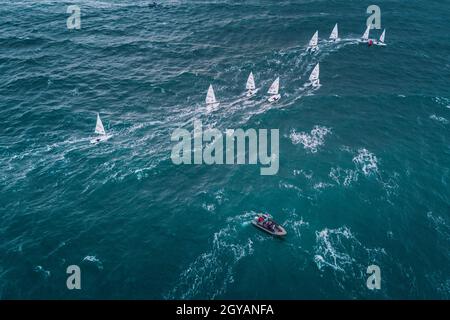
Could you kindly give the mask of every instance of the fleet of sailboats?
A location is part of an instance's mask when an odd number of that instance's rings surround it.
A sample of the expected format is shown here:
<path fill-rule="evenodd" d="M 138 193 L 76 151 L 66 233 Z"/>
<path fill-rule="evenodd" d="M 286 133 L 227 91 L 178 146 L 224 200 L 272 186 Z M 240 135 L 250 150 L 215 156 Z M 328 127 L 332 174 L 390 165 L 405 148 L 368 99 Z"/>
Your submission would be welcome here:
<path fill-rule="evenodd" d="M 111 135 L 107 135 L 101 119 L 99 113 L 97 113 L 97 118 L 95 132 L 97 136 L 91 140 L 92 145 L 100 142 L 105 141 L 111 137 Z M 281 97 L 279 91 L 280 79 L 278 76 L 267 91 L 269 96 L 267 100 L 272 103 L 278 101 Z M 215 109 L 219 104 L 216 98 L 212 84 L 210 84 L 206 95 L 205 102 L 208 110 Z M 259 89 L 256 88 L 253 72 L 250 72 L 249 76 L 248 76 L 245 88 L 247 97 L 251 97 L 255 95 Z M 314 87 L 320 86 L 320 67 L 318 62 L 310 74 L 308 81 Z M 312 37 L 308 44 L 307 51 L 313 52 L 318 50 L 318 31 L 316 31 Z M 334 42 L 340 40 L 338 30 L 338 24 L 336 23 L 329 37 L 329 40 Z M 380 46 L 386 46 L 385 39 L 386 30 L 384 29 L 380 37 L 381 38 L 373 43 Z M 369 24 L 361 38 L 361 42 L 368 42 L 371 26 Z"/>

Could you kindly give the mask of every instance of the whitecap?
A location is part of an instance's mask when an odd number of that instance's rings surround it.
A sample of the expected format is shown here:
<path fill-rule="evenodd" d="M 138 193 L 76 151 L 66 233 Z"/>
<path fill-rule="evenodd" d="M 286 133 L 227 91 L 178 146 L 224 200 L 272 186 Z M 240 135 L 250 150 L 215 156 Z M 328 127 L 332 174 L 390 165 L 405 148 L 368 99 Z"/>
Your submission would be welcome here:
<path fill-rule="evenodd" d="M 311 180 L 313 176 L 313 172 L 311 171 L 309 171 L 307 172 L 302 169 L 298 170 L 294 169 L 293 171 L 293 175 L 296 176 L 300 175 L 304 176 L 307 180 Z"/>
<path fill-rule="evenodd" d="M 289 136 L 293 144 L 303 144 L 304 149 L 308 150 L 312 153 L 316 153 L 318 150 L 318 148 L 324 144 L 325 138 L 326 135 L 331 133 L 331 129 L 327 128 L 328 127 L 320 126 L 316 125 L 309 133 L 303 132 L 298 133 L 294 130 L 292 130 Z"/>
<path fill-rule="evenodd" d="M 344 226 L 337 229 L 330 229 L 326 228 L 318 232 L 316 230 L 316 253 L 314 260 L 320 271 L 327 266 L 338 271 L 344 271 L 344 265 L 353 263 L 353 258 L 349 254 L 345 252 L 345 248 L 341 245 L 344 239 L 354 239 L 350 229 Z"/>
<path fill-rule="evenodd" d="M 378 169 L 377 158 L 374 154 L 368 151 L 367 149 L 362 148 L 358 150 L 358 154 L 352 160 L 355 165 L 359 170 L 363 172 L 364 175 L 368 176 L 373 174 L 378 173 Z"/>
<path fill-rule="evenodd" d="M 209 204 L 203 203 L 202 206 L 202 208 L 206 210 L 206 211 L 213 212 L 214 212 L 216 208 L 214 204 Z"/>
<path fill-rule="evenodd" d="M 47 279 L 51 276 L 51 272 L 49 270 L 45 270 L 42 266 L 38 265 L 32 270 L 35 272 L 39 274 L 43 279 Z"/>
<path fill-rule="evenodd" d="M 103 269 L 103 265 L 102 261 L 95 256 L 93 255 L 88 255 L 83 258 L 82 262 L 87 263 L 93 264 L 94 265 L 100 270 L 101 270 Z"/>
<path fill-rule="evenodd" d="M 321 272 L 328 268 L 337 272 L 336 279 L 339 283 L 344 282 L 348 279 L 360 278 L 362 276 L 361 271 L 366 269 L 369 264 L 380 264 L 387 254 L 384 248 L 366 248 L 355 236 L 347 226 L 343 226 L 335 229 L 326 228 L 320 231 L 316 231 L 316 240 L 314 261 Z"/>
<path fill-rule="evenodd" d="M 324 182 L 318 182 L 320 183 L 315 183 L 313 187 L 316 190 L 320 190 L 325 189 L 329 187 L 334 186 L 332 184 Z"/>
<path fill-rule="evenodd" d="M 439 116 L 435 115 L 437 114 L 431 114 L 429 118 L 436 121 L 440 122 L 444 124 L 448 124 L 449 122 L 446 118 Z"/>
<path fill-rule="evenodd" d="M 350 186 L 352 183 L 358 181 L 358 172 L 355 170 L 348 169 L 344 169 L 339 167 L 335 168 L 331 168 L 329 175 L 329 177 L 339 185 L 342 185 L 346 187 Z"/>

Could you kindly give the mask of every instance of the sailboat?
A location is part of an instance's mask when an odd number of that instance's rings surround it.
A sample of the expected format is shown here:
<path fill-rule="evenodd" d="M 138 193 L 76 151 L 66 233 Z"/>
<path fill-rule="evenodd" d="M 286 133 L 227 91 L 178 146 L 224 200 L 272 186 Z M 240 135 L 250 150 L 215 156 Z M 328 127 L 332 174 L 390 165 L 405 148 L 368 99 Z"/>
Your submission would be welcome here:
<path fill-rule="evenodd" d="M 338 36 L 338 24 L 336 23 L 330 35 L 329 39 L 332 41 L 338 41 L 340 40 Z"/>
<path fill-rule="evenodd" d="M 219 104 L 216 99 L 214 91 L 212 85 L 210 84 L 208 89 L 207 94 L 205 101 L 208 109 L 211 110 L 217 107 Z"/>
<path fill-rule="evenodd" d="M 385 32 L 386 30 L 384 29 L 379 39 L 379 41 L 378 41 L 374 44 L 381 46 L 386 46 L 385 39 Z"/>
<path fill-rule="evenodd" d="M 103 124 L 99 115 L 99 113 L 97 113 L 97 119 L 96 123 L 95 132 L 98 136 L 90 141 L 93 144 L 99 143 L 100 142 L 105 141 L 111 137 L 111 136 L 106 134 Z"/>
<path fill-rule="evenodd" d="M 277 77 L 270 87 L 267 93 L 271 95 L 268 99 L 269 102 L 273 102 L 278 101 L 281 97 L 281 95 L 279 93 L 279 77 Z"/>
<path fill-rule="evenodd" d="M 318 50 L 318 31 L 316 31 L 310 41 L 308 45 L 307 51 L 309 51 L 313 52 L 317 50 Z"/>
<path fill-rule="evenodd" d="M 369 34 L 371 27 L 371 25 L 369 24 L 366 29 L 364 33 L 361 38 L 361 41 L 364 42 L 368 42 L 369 38 Z"/>
<path fill-rule="evenodd" d="M 312 86 L 314 87 L 318 87 L 320 84 L 319 75 L 320 71 L 319 64 L 318 62 L 317 64 L 313 70 L 310 75 L 309 80 L 310 81 Z"/>
<path fill-rule="evenodd" d="M 247 94 L 246 92 L 247 97 L 250 97 L 254 95 L 258 90 L 256 87 L 253 74 L 251 71 L 247 80 L 246 84 Z"/>

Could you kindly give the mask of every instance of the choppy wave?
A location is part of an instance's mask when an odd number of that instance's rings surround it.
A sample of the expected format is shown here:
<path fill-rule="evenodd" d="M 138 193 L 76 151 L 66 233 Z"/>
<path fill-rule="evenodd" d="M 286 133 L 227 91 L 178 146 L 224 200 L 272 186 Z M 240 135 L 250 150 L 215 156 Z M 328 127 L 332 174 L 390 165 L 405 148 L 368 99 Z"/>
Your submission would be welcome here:
<path fill-rule="evenodd" d="M 447 119 L 441 116 L 437 116 L 436 114 L 431 114 L 429 118 L 433 120 L 437 121 L 444 124 L 448 124 L 450 122 Z"/>
<path fill-rule="evenodd" d="M 103 270 L 103 262 L 98 258 L 94 255 L 87 255 L 89 256 L 85 256 L 82 261 L 83 263 L 95 266 L 98 270 Z"/>
<path fill-rule="evenodd" d="M 316 232 L 316 253 L 314 257 L 317 266 L 320 270 L 326 266 L 330 267 L 335 270 L 341 271 L 345 271 L 345 265 L 351 264 L 354 260 L 346 251 L 346 242 L 356 241 L 350 230 L 346 226 L 336 229 L 326 229 Z"/>
<path fill-rule="evenodd" d="M 242 259 L 249 255 L 253 254 L 253 242 L 250 238 L 243 240 L 237 240 L 238 228 L 242 226 L 243 222 L 247 221 L 254 216 L 255 212 L 248 212 L 239 216 L 228 219 L 229 224 L 225 227 L 214 233 L 210 250 L 197 257 L 180 275 L 176 285 L 165 295 L 165 299 L 193 299 L 197 298 L 208 299 L 213 299 L 219 297 L 226 292 L 228 286 L 234 282 L 234 268 Z"/>
<path fill-rule="evenodd" d="M 304 148 L 312 153 L 316 153 L 320 146 L 324 145 L 325 139 L 326 136 L 331 133 L 331 129 L 323 126 L 316 125 L 309 133 L 303 132 L 298 133 L 294 130 L 292 130 L 289 136 L 293 144 L 302 144 Z"/>
<path fill-rule="evenodd" d="M 314 261 L 319 271 L 325 273 L 331 272 L 337 285 L 344 291 L 346 295 L 352 297 L 361 295 L 357 292 L 353 293 L 352 290 L 345 290 L 349 282 L 356 280 L 361 282 L 363 286 L 367 277 L 366 272 L 367 267 L 373 264 L 381 266 L 385 266 L 387 262 L 390 258 L 384 248 L 367 248 L 361 243 L 347 226 L 343 226 L 335 229 L 326 228 L 320 231 L 316 231 L 316 239 Z"/>
<path fill-rule="evenodd" d="M 367 290 L 360 290 L 361 271 L 371 262 L 385 263 L 394 298 L 427 297 L 448 297 L 448 251 L 450 234 L 447 210 L 449 97 L 448 84 L 439 61 L 447 59 L 447 41 L 438 31 L 431 45 L 411 47 L 411 43 L 428 43 L 423 34 L 408 31 L 426 25 L 446 31 L 446 19 L 434 19 L 443 4 L 428 2 L 417 3 L 423 17 L 402 11 L 401 4 L 390 2 L 390 12 L 408 16 L 410 24 L 399 23 L 405 19 L 389 19 L 389 45 L 383 48 L 358 45 L 358 36 L 365 17 L 354 18 L 352 4 L 328 5 L 321 1 L 262 3 L 258 1 L 166 1 L 153 9 L 147 5 L 151 2 L 78 0 L 82 10 L 82 29 L 68 31 L 65 26 L 67 2 L 61 1 L 9 0 L 0 5 L 3 20 L 0 83 L 1 96 L 0 207 L 4 208 L 0 229 L 1 237 L 0 296 L 8 298 L 71 298 L 65 287 L 51 284 L 69 261 L 100 272 L 109 280 L 97 282 L 98 291 L 81 290 L 80 296 L 90 298 L 142 297 L 191 298 L 222 298 L 232 290 L 249 296 L 256 288 L 233 281 L 242 276 L 240 263 L 250 268 L 261 253 L 254 247 L 261 242 L 278 246 L 281 283 L 332 276 L 324 292 L 339 287 L 338 297 L 368 297 Z M 206 127 L 227 128 L 281 128 L 289 130 L 281 146 L 280 171 L 276 177 L 259 177 L 249 166 L 217 167 L 172 165 L 170 133 L 178 127 L 191 129 L 192 119 L 201 119 Z M 282 243 L 246 227 L 257 209 L 276 212 L 282 210 L 288 237 Z M 342 25 L 340 43 L 320 42 L 319 52 L 307 54 L 304 46 L 317 28 L 321 38 L 330 32 L 337 16 L 349 22 Z M 97 110 L 113 137 L 103 144 L 90 146 Z M 212 83 L 220 103 L 216 111 L 206 113 L 204 100 L 208 84 Z M 254 74 L 259 92 L 249 100 L 244 97 L 245 81 L 251 70 Z M 280 102 L 267 103 L 267 88 L 280 75 Z M 295 293 L 276 286 L 272 298 L 308 295 L 311 282 Z M 336 205 L 340 227 L 324 228 L 337 222 L 328 211 L 334 200 L 350 205 L 344 215 Z M 309 87 L 307 78 L 317 63 L 321 64 L 321 88 Z M 311 274 L 297 276 L 295 267 L 300 258 L 316 266 Z M 424 277 L 421 263 L 416 256 L 442 263 Z M 430 237 L 411 237 L 422 230 L 415 218 L 424 218 Z M 181 267 L 173 245 L 192 255 Z M 194 241 L 183 241 L 196 226 L 203 228 Z M 362 237 L 378 220 L 384 220 L 373 236 Z M 165 254 L 164 261 L 152 259 L 159 250 Z M 428 286 L 439 288 L 432 292 L 421 289 Z M 272 271 L 273 265 L 266 264 L 263 271 Z M 421 208 L 431 211 L 425 218 Z M 364 216 L 358 210 L 368 210 Z"/>
<path fill-rule="evenodd" d="M 375 174 L 379 173 L 378 172 L 378 162 L 377 157 L 366 149 L 364 148 L 363 148 L 358 150 L 358 154 L 354 157 L 352 161 L 355 163 L 356 168 L 360 170 L 363 174 L 367 176 Z"/>
<path fill-rule="evenodd" d="M 46 280 L 47 279 L 51 276 L 51 272 L 49 270 L 43 269 L 45 268 L 39 265 L 32 270 L 44 279 Z"/>

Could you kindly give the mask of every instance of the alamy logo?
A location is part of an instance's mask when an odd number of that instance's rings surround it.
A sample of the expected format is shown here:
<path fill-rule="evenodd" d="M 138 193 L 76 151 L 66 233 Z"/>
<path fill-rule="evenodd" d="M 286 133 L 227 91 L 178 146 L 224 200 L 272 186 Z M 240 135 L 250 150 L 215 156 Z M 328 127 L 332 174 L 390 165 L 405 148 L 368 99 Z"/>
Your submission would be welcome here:
<path fill-rule="evenodd" d="M 367 19 L 366 25 L 369 26 L 370 24 L 371 28 L 372 29 L 381 29 L 381 10 L 379 6 L 375 5 L 371 5 L 367 8 L 366 12 L 369 14 L 371 14 Z"/>
<path fill-rule="evenodd" d="M 172 161 L 175 165 L 186 164 L 206 164 L 210 165 L 215 164 L 236 164 L 240 165 L 245 164 L 258 164 L 258 160 L 261 165 L 260 172 L 261 175 L 273 175 L 277 174 L 279 167 L 279 129 L 270 129 L 270 147 L 268 135 L 269 130 L 265 129 L 248 129 L 245 131 L 242 129 L 230 129 L 226 130 L 225 137 L 218 129 L 208 128 L 204 131 L 201 120 L 195 120 L 192 134 L 188 130 L 179 128 L 174 131 L 171 136 L 171 141 L 178 143 L 172 147 L 171 157 Z"/>
<path fill-rule="evenodd" d="M 66 273 L 71 275 L 67 278 L 66 285 L 69 290 L 77 289 L 81 289 L 81 271 L 79 266 L 77 265 L 71 265 L 67 267 Z"/>
<path fill-rule="evenodd" d="M 69 30 L 76 29 L 80 29 L 81 27 L 81 11 L 79 6 L 77 5 L 68 5 L 66 13 L 70 15 L 67 20 L 67 27 Z"/>
<path fill-rule="evenodd" d="M 366 271 L 367 274 L 371 274 L 368 278 L 366 282 L 367 288 L 371 290 L 377 289 L 381 289 L 381 271 L 379 266 L 375 265 L 369 265 Z"/>

